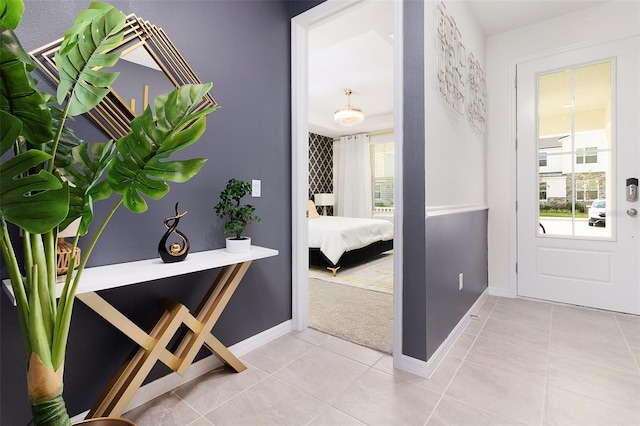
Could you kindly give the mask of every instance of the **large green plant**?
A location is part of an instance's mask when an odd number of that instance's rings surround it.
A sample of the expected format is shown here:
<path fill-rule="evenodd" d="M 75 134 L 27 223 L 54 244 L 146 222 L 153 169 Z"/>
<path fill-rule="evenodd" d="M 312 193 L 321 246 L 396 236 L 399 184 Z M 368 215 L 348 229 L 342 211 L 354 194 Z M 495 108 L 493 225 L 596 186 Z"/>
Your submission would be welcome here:
<path fill-rule="evenodd" d="M 107 70 L 119 60 L 119 54 L 110 51 L 121 42 L 125 15 L 106 3 L 93 3 L 79 14 L 73 26 L 67 31 L 55 60 L 60 76 L 56 97 L 61 109 L 49 107 L 50 96 L 39 91 L 30 74 L 36 67 L 13 31 L 19 25 L 24 7 L 21 0 L 0 0 L 0 155 L 4 160 L 0 165 L 0 247 L 9 272 L 28 361 L 27 386 L 36 425 L 57 425 L 70 423 L 62 395 L 62 374 L 74 297 L 87 261 L 99 237 L 116 210 L 122 205 L 136 214 L 148 209 L 144 196 L 160 200 L 169 190 L 168 182 L 185 182 L 198 173 L 206 160 L 201 158 L 180 161 L 170 160 L 172 154 L 196 142 L 205 131 L 206 117 L 215 107 L 195 111 L 195 107 L 211 88 L 211 84 L 186 85 L 155 99 L 155 112 L 148 108 L 131 122 L 132 131 L 120 140 L 89 144 L 81 141 L 64 125 L 66 118 L 85 113 L 95 107 L 107 94 L 118 74 Z M 79 236 L 86 235 L 93 218 L 93 202 L 110 198 L 113 191 L 118 195 L 111 210 L 92 236 L 76 271 L 68 273 L 60 298 L 56 299 L 56 235 L 75 220 L 81 220 L 74 244 L 75 248 Z M 8 223 L 20 227 L 22 236 L 13 241 L 8 231 Z M 24 263 L 20 263 L 16 252 L 21 245 L 24 253 Z"/>

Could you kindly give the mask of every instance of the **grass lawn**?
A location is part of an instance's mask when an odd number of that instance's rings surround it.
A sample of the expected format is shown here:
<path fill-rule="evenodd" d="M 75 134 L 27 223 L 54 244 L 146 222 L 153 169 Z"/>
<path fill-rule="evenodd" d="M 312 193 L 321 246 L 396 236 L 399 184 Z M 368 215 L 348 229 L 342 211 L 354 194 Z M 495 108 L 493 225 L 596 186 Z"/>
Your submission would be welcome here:
<path fill-rule="evenodd" d="M 564 217 L 571 218 L 572 216 L 571 211 L 561 210 L 542 210 L 544 211 L 540 211 L 540 217 Z M 578 218 L 586 218 L 588 217 L 587 213 L 577 212 L 576 211 L 575 217 Z"/>

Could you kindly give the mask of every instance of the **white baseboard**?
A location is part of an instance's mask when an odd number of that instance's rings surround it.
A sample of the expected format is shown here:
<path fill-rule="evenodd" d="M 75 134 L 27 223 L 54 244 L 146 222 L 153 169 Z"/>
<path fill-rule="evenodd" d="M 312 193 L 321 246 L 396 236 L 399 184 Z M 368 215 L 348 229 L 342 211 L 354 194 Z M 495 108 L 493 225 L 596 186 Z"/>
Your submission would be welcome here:
<path fill-rule="evenodd" d="M 453 345 L 464 329 L 470 321 L 470 315 L 477 313 L 481 306 L 487 298 L 489 294 L 488 289 L 482 293 L 471 307 L 454 328 L 445 340 L 430 358 L 427 362 L 404 355 L 400 356 L 399 363 L 394 367 L 428 379 L 434 371 Z"/>
<path fill-rule="evenodd" d="M 493 296 L 511 298 L 510 292 L 508 288 L 506 289 L 502 288 L 488 287 L 488 291 L 489 295 Z"/>
<path fill-rule="evenodd" d="M 141 387 L 135 394 L 132 400 L 125 411 L 128 411 L 144 404 L 180 386 L 205 374 L 212 370 L 221 366 L 222 362 L 215 356 L 211 355 L 192 364 L 185 375 L 181 376 L 176 373 L 171 373 Z M 292 321 L 289 320 L 280 324 L 229 347 L 229 349 L 235 356 L 239 357 L 276 339 L 288 333 L 292 330 Z M 71 424 L 84 420 L 89 411 L 88 410 L 75 416 L 71 419 Z"/>
<path fill-rule="evenodd" d="M 394 364 L 394 368 L 400 369 L 421 377 L 428 377 L 427 372 L 428 368 L 427 366 L 427 362 L 403 354 L 399 356 L 401 357 L 394 357 L 394 361 L 398 358 L 398 363 Z"/>

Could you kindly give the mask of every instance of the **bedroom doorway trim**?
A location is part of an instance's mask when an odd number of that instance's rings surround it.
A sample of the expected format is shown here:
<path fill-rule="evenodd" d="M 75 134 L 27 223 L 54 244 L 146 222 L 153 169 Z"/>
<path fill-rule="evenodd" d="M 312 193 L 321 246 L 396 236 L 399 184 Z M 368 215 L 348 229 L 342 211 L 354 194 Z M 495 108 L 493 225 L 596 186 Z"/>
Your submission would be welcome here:
<path fill-rule="evenodd" d="M 292 300 L 292 325 L 294 330 L 302 330 L 308 326 L 308 235 L 306 212 L 307 206 L 308 164 L 308 30 L 316 24 L 361 2 L 363 0 L 342 1 L 336 0 L 327 1 L 291 19 L 292 113 Z M 402 69 L 403 51 L 402 0 L 394 0 L 394 148 L 395 152 L 394 223 L 393 355 L 395 368 L 402 368 L 402 276 L 402 219 L 403 207 L 402 193 L 403 183 L 402 153 L 403 139 L 403 126 Z"/>

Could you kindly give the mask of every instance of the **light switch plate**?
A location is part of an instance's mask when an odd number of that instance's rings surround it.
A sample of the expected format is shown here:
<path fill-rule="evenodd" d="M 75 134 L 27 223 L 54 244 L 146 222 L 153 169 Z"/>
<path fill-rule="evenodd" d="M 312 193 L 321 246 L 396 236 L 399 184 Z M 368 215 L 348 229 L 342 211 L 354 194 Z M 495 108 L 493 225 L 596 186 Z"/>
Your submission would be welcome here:
<path fill-rule="evenodd" d="M 261 181 L 259 180 L 254 180 L 256 179 L 252 180 L 252 197 L 261 197 Z"/>

